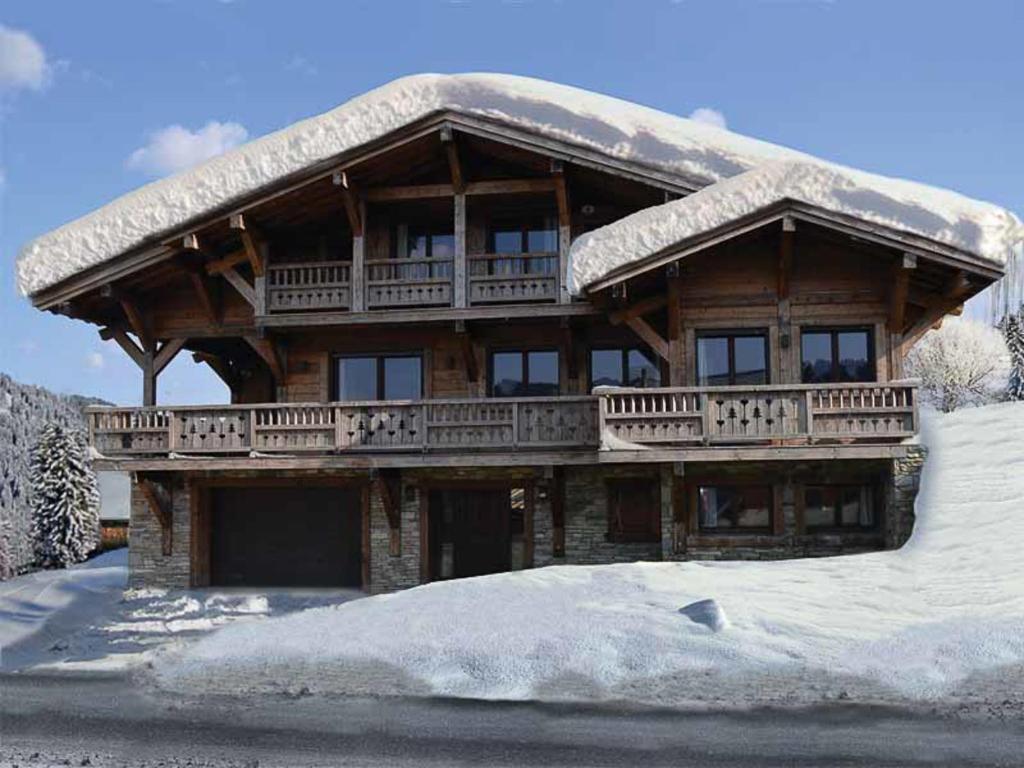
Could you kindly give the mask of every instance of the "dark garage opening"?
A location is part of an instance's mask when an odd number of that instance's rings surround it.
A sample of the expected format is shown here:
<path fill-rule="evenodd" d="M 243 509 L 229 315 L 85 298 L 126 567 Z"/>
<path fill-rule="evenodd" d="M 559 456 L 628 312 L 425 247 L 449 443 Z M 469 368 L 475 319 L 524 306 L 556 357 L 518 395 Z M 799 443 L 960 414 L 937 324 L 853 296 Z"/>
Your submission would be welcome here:
<path fill-rule="evenodd" d="M 361 492 L 357 489 L 334 486 L 312 487 L 278 486 L 212 488 L 210 498 L 210 583 L 215 586 L 362 587 L 362 515 Z"/>

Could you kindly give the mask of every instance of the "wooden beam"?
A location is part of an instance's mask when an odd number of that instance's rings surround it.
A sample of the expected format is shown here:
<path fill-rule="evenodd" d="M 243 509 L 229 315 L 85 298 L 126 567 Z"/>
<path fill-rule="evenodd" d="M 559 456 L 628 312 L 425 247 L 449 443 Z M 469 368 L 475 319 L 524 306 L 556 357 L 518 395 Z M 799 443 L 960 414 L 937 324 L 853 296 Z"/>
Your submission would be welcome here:
<path fill-rule="evenodd" d="M 670 362 L 669 343 L 657 333 L 642 317 L 634 315 L 624 318 L 623 322 L 630 328 L 657 354 L 665 361 Z"/>
<path fill-rule="evenodd" d="M 212 275 L 217 275 L 248 261 L 248 255 L 243 248 L 208 263 L 205 267 L 207 274 Z"/>
<path fill-rule="evenodd" d="M 777 289 L 777 295 L 779 299 L 789 299 L 793 260 L 795 231 L 795 222 L 793 218 L 787 216 L 782 219 L 782 231 L 779 254 Z"/>
<path fill-rule="evenodd" d="M 170 484 L 152 477 L 137 475 L 136 480 L 138 486 L 151 511 L 161 526 L 162 538 L 162 554 L 169 557 L 172 553 L 173 545 L 173 500 Z"/>
<path fill-rule="evenodd" d="M 415 185 L 390 187 L 368 188 L 363 191 L 362 198 L 368 202 L 382 202 L 449 197 L 454 195 L 454 188 L 452 184 L 431 184 L 427 185 Z"/>
<path fill-rule="evenodd" d="M 152 348 L 153 342 L 145 316 L 133 298 L 116 291 L 114 295 L 118 301 L 133 333 L 138 339 L 144 351 Z"/>
<path fill-rule="evenodd" d="M 664 294 L 658 294 L 638 301 L 632 305 L 623 309 L 611 313 L 609 319 L 612 325 L 618 325 L 628 321 L 631 317 L 637 317 L 648 314 L 667 306 L 668 300 L 668 296 Z"/>
<path fill-rule="evenodd" d="M 454 244 L 455 248 L 453 256 L 453 304 L 455 308 L 465 308 L 469 306 L 468 287 L 467 236 L 467 217 L 466 196 L 460 192 L 454 196 L 453 205 L 454 218 L 453 222 Z"/>
<path fill-rule="evenodd" d="M 444 197 L 449 197 L 455 194 L 454 184 L 434 184 L 371 188 L 364 190 L 362 198 L 368 202 L 383 202 Z M 495 180 L 471 182 L 466 182 L 464 192 L 469 195 L 508 194 L 539 192 L 555 192 L 556 182 L 554 178 L 529 178 L 525 179 Z"/>
<path fill-rule="evenodd" d="M 570 380 L 575 380 L 579 378 L 579 370 L 578 355 L 580 348 L 577 338 L 577 331 L 567 318 L 563 317 L 560 324 L 561 336 L 561 345 L 564 351 L 564 355 L 567 365 L 567 375 Z"/>
<path fill-rule="evenodd" d="M 353 228 L 352 259 L 350 272 L 351 312 L 362 312 L 366 310 L 366 270 L 365 266 L 366 246 L 366 238 L 364 234 L 366 228 L 367 208 L 365 201 L 360 200 L 357 207 L 358 231 Z"/>
<path fill-rule="evenodd" d="M 127 334 L 122 328 L 104 328 L 100 330 L 100 335 L 102 339 L 107 340 L 113 339 L 138 366 L 142 369 L 144 362 L 144 352 Z"/>
<path fill-rule="evenodd" d="M 173 359 L 185 344 L 187 340 L 183 338 L 175 338 L 166 341 L 161 345 L 154 358 L 154 375 L 159 375 L 162 371 Z"/>
<path fill-rule="evenodd" d="M 255 277 L 262 277 L 265 272 L 265 261 L 261 242 L 247 222 L 243 214 L 239 213 L 230 216 L 230 228 L 238 232 L 243 245 L 243 249 L 250 264 Z"/>
<path fill-rule="evenodd" d="M 668 354 L 669 380 L 670 386 L 683 386 L 685 381 L 685 367 L 682 325 L 682 279 L 677 270 L 675 274 L 667 277 L 668 288 L 667 292 L 668 308 Z"/>
<path fill-rule="evenodd" d="M 337 171 L 332 178 L 333 184 L 341 189 L 343 202 L 350 227 L 354 237 L 363 237 L 363 224 L 359 212 L 358 199 L 354 189 L 351 186 L 347 174 L 343 171 Z"/>
<path fill-rule="evenodd" d="M 455 329 L 462 354 L 465 368 L 467 373 L 467 380 L 470 382 L 476 382 L 479 378 L 479 370 L 472 336 L 465 322 L 456 320 L 455 325 Z"/>
<path fill-rule="evenodd" d="M 255 312 L 257 305 L 257 301 L 254 288 L 232 267 L 221 272 L 223 276 L 253 308 Z"/>
<path fill-rule="evenodd" d="M 902 333 L 905 323 L 905 316 L 910 280 L 911 269 L 916 268 L 916 256 L 912 262 L 913 266 L 908 268 L 906 257 L 894 264 L 889 294 L 889 304 L 888 327 L 889 332 L 895 334 Z"/>
<path fill-rule="evenodd" d="M 219 325 L 221 320 L 220 294 L 216 286 L 203 269 L 196 267 L 189 270 L 188 274 L 189 280 L 207 319 L 212 325 Z"/>
<path fill-rule="evenodd" d="M 467 182 L 465 191 L 467 195 L 508 194 L 536 192 L 554 192 L 556 185 L 555 178 L 528 178 L 530 179 L 495 180 L 489 181 Z"/>
<path fill-rule="evenodd" d="M 268 366 L 274 379 L 279 386 L 284 384 L 286 367 L 285 361 L 278 344 L 269 338 L 260 338 L 250 335 L 244 336 L 246 341 Z"/>
<path fill-rule="evenodd" d="M 442 126 L 440 133 L 440 139 L 444 147 L 449 167 L 453 189 L 456 194 L 462 194 L 465 189 L 465 183 L 457 145 L 454 138 L 453 132 L 450 126 Z"/>

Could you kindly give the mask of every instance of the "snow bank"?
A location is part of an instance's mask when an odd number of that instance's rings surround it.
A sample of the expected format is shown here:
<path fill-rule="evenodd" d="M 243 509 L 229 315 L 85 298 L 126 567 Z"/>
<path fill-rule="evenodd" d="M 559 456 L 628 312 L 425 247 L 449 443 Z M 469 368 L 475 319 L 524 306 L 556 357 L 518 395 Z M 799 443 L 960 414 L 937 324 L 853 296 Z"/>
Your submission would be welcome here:
<path fill-rule="evenodd" d="M 436 694 L 505 699 L 626 696 L 645 700 L 680 701 L 738 691 L 799 690 L 853 690 L 868 696 L 924 698 L 942 695 L 973 674 L 1024 663 L 1024 434 L 1024 406 L 1005 404 L 926 419 L 924 437 L 930 449 L 912 538 L 901 551 L 827 559 L 756 563 L 646 563 L 585 567 L 564 566 L 441 583 L 252 624 L 237 624 L 204 638 L 182 653 L 157 658 L 155 674 L 163 685 L 187 690 L 292 690 Z"/>
<path fill-rule="evenodd" d="M 619 267 L 643 259 L 672 246 L 787 200 L 806 203 L 830 211 L 922 236 L 1005 264 L 1016 244 L 1024 238 L 1024 225 L 1012 214 L 998 209 L 980 210 L 976 202 L 923 186 L 879 177 L 820 162 L 774 161 L 707 187 L 687 197 L 638 212 L 578 238 L 570 250 L 569 288 L 575 293 Z"/>
<path fill-rule="evenodd" d="M 780 159 L 820 163 L 809 155 L 614 98 L 566 86 L 523 77 L 491 74 L 438 75 L 424 74 L 399 79 L 353 99 L 335 109 L 249 143 L 193 169 L 140 188 L 83 217 L 34 240 L 24 247 L 17 262 L 19 287 L 26 295 L 38 292 L 78 272 L 119 255 L 289 175 L 381 137 L 430 114 L 443 110 L 481 117 L 682 176 L 701 187 Z M 1019 220 L 998 207 L 925 185 L 842 169 L 864 189 L 904 203 L 916 222 L 926 224 L 930 213 L 935 224 L 921 233 L 938 239 L 956 230 L 962 247 L 999 263 L 1005 259 L 1006 242 L 1013 239 Z"/>

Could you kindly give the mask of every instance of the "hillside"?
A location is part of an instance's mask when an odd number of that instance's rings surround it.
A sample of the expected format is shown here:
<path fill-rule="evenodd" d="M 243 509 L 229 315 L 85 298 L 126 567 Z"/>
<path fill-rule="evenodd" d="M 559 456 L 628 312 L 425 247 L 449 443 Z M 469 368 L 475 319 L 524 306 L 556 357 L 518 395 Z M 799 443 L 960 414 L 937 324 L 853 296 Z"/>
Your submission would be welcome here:
<path fill-rule="evenodd" d="M 82 411 L 89 404 L 107 404 L 101 400 L 74 395 L 59 395 L 40 387 L 21 384 L 5 374 L 0 373 L 0 535 L 5 535 L 12 569 L 19 570 L 31 563 L 32 553 L 29 531 L 31 501 L 29 483 L 30 450 L 43 426 L 53 421 L 83 429 L 86 425 Z"/>
<path fill-rule="evenodd" d="M 960 701 L 976 696 L 1024 712 L 1024 548 L 1024 405 L 1008 403 L 942 415 L 928 414 L 921 437 L 929 449 L 912 538 L 901 550 L 853 556 L 776 562 L 656 563 L 555 567 L 440 583 L 269 620 L 235 624 L 155 661 L 161 683 L 177 690 L 363 692 L 517 699 L 629 699 L 663 704 L 806 703 L 828 699 L 893 702 Z"/>

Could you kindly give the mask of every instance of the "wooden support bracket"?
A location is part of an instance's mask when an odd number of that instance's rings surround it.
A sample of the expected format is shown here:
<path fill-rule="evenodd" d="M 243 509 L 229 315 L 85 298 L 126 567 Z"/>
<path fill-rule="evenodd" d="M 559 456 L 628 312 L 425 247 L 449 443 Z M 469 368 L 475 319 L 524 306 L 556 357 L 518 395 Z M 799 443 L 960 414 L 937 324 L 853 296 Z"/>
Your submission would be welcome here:
<path fill-rule="evenodd" d="M 265 274 L 265 259 L 261 239 L 252 226 L 245 218 L 242 213 L 230 216 L 230 228 L 238 232 L 241 239 L 244 251 L 252 269 L 254 276 L 261 277 Z"/>
<path fill-rule="evenodd" d="M 154 375 L 158 375 L 173 359 L 188 340 L 184 338 L 173 338 L 162 343 L 156 353 L 154 359 L 153 371 Z"/>
<path fill-rule="evenodd" d="M 228 268 L 222 271 L 223 276 L 252 307 L 255 312 L 257 307 L 257 300 L 255 290 L 234 268 Z"/>
<path fill-rule="evenodd" d="M 350 227 L 354 238 L 363 236 L 363 231 L 362 218 L 359 211 L 358 198 L 354 190 L 351 186 L 347 174 L 343 171 L 338 171 L 332 176 L 333 184 L 341 189 L 343 201 Z"/>
<path fill-rule="evenodd" d="M 274 379 L 278 386 L 282 386 L 285 379 L 286 361 L 279 344 L 270 338 L 248 335 L 244 337 L 246 341 L 268 366 Z"/>
<path fill-rule="evenodd" d="M 136 480 L 137 484 L 150 509 L 160 524 L 162 535 L 162 555 L 167 556 L 172 555 L 173 543 L 173 496 L 170 481 L 166 478 L 155 475 L 148 475 L 136 474 Z"/>
<path fill-rule="evenodd" d="M 660 357 L 667 362 L 671 361 L 669 347 L 669 343 L 659 334 L 640 316 L 629 316 L 624 321 L 626 325 L 630 328 Z"/>
<path fill-rule="evenodd" d="M 454 194 L 462 194 L 465 190 L 465 180 L 462 165 L 460 161 L 457 144 L 454 137 L 454 134 L 450 126 L 443 126 L 440 131 L 440 139 L 444 147 L 449 167 Z"/>

